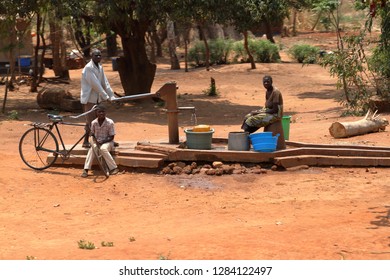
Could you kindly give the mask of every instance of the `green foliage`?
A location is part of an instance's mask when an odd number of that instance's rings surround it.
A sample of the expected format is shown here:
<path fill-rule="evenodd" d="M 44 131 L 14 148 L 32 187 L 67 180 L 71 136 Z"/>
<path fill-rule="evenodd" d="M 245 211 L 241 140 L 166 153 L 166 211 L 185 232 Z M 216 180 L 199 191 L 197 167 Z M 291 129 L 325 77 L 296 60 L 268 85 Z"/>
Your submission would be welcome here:
<path fill-rule="evenodd" d="M 216 86 L 215 79 L 213 78 L 211 78 L 210 84 L 209 88 L 203 91 L 206 95 L 211 96 L 215 96 L 219 95 L 219 91 L 218 91 Z"/>
<path fill-rule="evenodd" d="M 364 50 L 364 31 L 358 35 L 345 36 L 343 39 L 343 47 L 331 54 L 325 55 L 319 62 L 320 65 L 327 68 L 332 76 L 337 77 L 337 88 L 343 88 L 344 91 L 340 101 L 347 109 L 351 113 L 358 115 L 362 115 L 369 109 L 370 99 L 374 93 L 374 89 L 373 85 L 374 77 L 367 67 L 368 62 Z"/>
<path fill-rule="evenodd" d="M 233 41 L 234 40 L 230 39 L 225 40 L 220 38 L 215 40 L 210 40 L 209 46 L 210 50 L 210 62 L 213 64 L 227 64 L 229 59 L 229 57 L 232 51 L 233 45 Z"/>
<path fill-rule="evenodd" d="M 193 62 L 194 62 L 195 66 L 202 66 L 204 65 L 205 57 L 205 48 L 204 43 L 200 41 L 196 41 L 188 51 L 188 61 Z"/>
<path fill-rule="evenodd" d="M 229 63 L 229 58 L 233 48 L 233 40 L 216 39 L 209 41 L 210 57 L 210 65 L 224 64 Z M 195 66 L 201 66 L 205 65 L 206 50 L 205 47 L 204 42 L 200 41 L 196 41 L 193 45 L 188 52 L 188 61 L 194 62 Z"/>
<path fill-rule="evenodd" d="M 235 41 L 233 45 L 233 51 L 235 54 L 234 58 L 233 59 L 234 62 L 249 62 L 248 59 L 248 55 L 244 47 L 244 45 L 242 41 Z"/>
<path fill-rule="evenodd" d="M 256 40 L 250 39 L 248 42 L 250 52 L 252 53 L 256 62 L 264 63 L 268 63 L 279 62 L 280 60 L 279 50 L 278 46 L 274 44 L 267 40 Z M 235 56 L 234 60 L 237 61 L 239 60 L 243 62 L 249 62 L 248 54 L 245 49 L 242 41 L 236 41 L 233 48 L 234 50 Z"/>
<path fill-rule="evenodd" d="M 19 116 L 18 111 L 14 110 L 13 110 L 9 113 L 8 118 L 8 119 L 13 120 L 19 120 Z"/>
<path fill-rule="evenodd" d="M 325 56 L 320 63 L 323 66 L 328 68 L 331 75 L 338 78 L 337 86 L 344 89 L 341 98 L 341 103 L 345 105 L 349 113 L 362 114 L 366 112 L 370 106 L 370 100 L 373 95 L 378 95 L 383 99 L 389 100 L 390 78 L 390 66 L 389 62 L 390 56 L 390 5 L 386 5 L 386 1 L 355 1 L 355 8 L 358 10 L 368 10 L 365 28 L 359 35 L 342 37 L 338 31 L 338 49 L 334 54 Z M 374 18 L 380 18 L 381 32 L 379 42 L 375 42 L 375 47 L 370 46 L 371 43 L 367 32 L 371 32 L 374 20 Z M 366 56 L 365 49 L 369 49 L 373 50 L 371 56 Z M 335 22 L 339 21 L 335 16 Z"/>
<path fill-rule="evenodd" d="M 233 42 L 233 40 L 228 40 L 218 39 L 209 41 L 210 53 L 210 65 L 221 64 L 225 64 L 238 61 L 245 62 L 249 62 L 247 53 L 245 49 L 242 41 Z M 269 41 L 261 39 L 257 40 L 249 40 L 249 48 L 256 62 L 265 63 L 280 62 L 279 47 Z M 188 55 L 188 60 L 193 63 L 194 66 L 205 66 L 205 48 L 204 43 L 197 40 L 189 50 Z"/>
<path fill-rule="evenodd" d="M 267 63 L 279 62 L 280 58 L 278 46 L 274 44 L 267 40 L 263 40 L 262 39 L 258 40 L 249 40 L 249 48 L 254 57 L 256 62 Z"/>
<path fill-rule="evenodd" d="M 306 44 L 296 44 L 291 47 L 288 51 L 289 55 L 293 58 L 297 60 L 299 63 L 310 64 L 316 63 L 318 52 L 319 54 L 319 48 L 317 47 Z"/>
<path fill-rule="evenodd" d="M 378 95 L 385 99 L 390 99 L 390 69 L 389 65 L 390 57 L 390 49 L 376 47 L 373 51 L 372 55 L 368 60 L 368 65 L 371 71 L 377 74 L 378 78 L 376 80 L 376 90 Z"/>

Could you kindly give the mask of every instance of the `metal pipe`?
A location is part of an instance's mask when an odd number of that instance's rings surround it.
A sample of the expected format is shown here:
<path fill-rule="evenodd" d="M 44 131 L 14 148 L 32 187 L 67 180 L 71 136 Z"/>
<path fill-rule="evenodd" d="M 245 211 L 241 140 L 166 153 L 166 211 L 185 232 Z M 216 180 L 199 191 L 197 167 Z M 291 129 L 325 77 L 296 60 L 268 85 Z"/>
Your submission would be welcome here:
<path fill-rule="evenodd" d="M 178 107 L 178 110 L 195 110 L 195 107 Z"/>
<path fill-rule="evenodd" d="M 143 94 L 138 94 L 127 96 L 120 97 L 112 99 L 112 101 L 117 102 L 125 101 L 130 100 L 134 100 L 146 98 L 158 96 L 158 94 L 156 93 L 141 93 Z"/>

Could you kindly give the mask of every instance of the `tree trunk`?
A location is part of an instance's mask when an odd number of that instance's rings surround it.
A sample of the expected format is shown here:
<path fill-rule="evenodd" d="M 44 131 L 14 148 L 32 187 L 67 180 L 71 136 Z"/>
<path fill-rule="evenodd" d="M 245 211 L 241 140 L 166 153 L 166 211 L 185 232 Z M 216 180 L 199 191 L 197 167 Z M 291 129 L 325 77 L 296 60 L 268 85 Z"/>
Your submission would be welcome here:
<path fill-rule="evenodd" d="M 37 36 L 39 36 L 41 40 L 42 44 L 42 50 L 40 58 L 40 69 L 38 81 L 38 84 L 42 82 L 43 81 L 43 77 L 45 66 L 45 61 L 44 63 L 46 50 L 47 48 L 46 41 L 44 35 L 45 33 L 46 17 L 45 15 L 42 20 L 42 24 L 41 25 L 42 29 L 41 30 L 37 30 Z"/>
<path fill-rule="evenodd" d="M 38 80 L 38 59 L 39 55 L 40 39 L 39 33 L 41 29 L 42 19 L 40 14 L 38 12 L 36 19 L 36 26 L 37 34 L 36 45 L 34 49 L 34 61 L 33 68 L 32 79 L 31 83 L 30 92 L 37 92 Z"/>
<path fill-rule="evenodd" d="M 156 49 L 155 55 L 158 57 L 163 57 L 162 44 L 162 43 L 165 39 L 166 34 L 166 30 L 162 27 L 161 28 L 160 26 L 161 32 L 158 33 L 155 24 L 153 24 L 153 28 L 154 27 L 151 33 L 152 39 L 155 45 Z M 159 33 L 161 33 L 163 34 L 160 38 Z"/>
<path fill-rule="evenodd" d="M 147 36 L 145 36 L 146 41 L 149 45 L 150 46 L 149 55 L 149 61 L 152 63 L 156 63 L 156 52 L 155 43 L 153 39 L 153 36 L 151 31 L 148 31 L 147 34 Z"/>
<path fill-rule="evenodd" d="M 369 133 L 376 132 L 383 130 L 385 130 L 385 128 L 388 124 L 388 120 L 381 118 L 367 118 L 367 115 L 364 119 L 352 122 L 337 122 L 333 123 L 329 129 L 331 136 L 335 138 L 344 138 L 352 136 L 361 135 Z"/>
<path fill-rule="evenodd" d="M 185 67 L 185 72 L 186 72 L 190 71 L 188 69 L 188 44 L 189 40 L 186 39 L 188 38 L 184 38 L 184 51 Z"/>
<path fill-rule="evenodd" d="M 65 58 L 66 54 L 66 49 L 65 45 L 63 41 L 63 30 L 59 20 L 57 19 L 55 14 L 51 12 L 49 20 L 50 32 L 50 37 L 52 45 L 53 67 L 54 74 L 59 77 L 69 79 L 69 72 L 66 66 Z"/>
<path fill-rule="evenodd" d="M 143 93 L 149 93 L 151 89 L 156 71 L 156 65 L 151 63 L 148 58 L 145 47 L 145 41 L 140 39 L 136 36 L 131 38 L 127 37 L 126 38 L 122 37 L 122 45 L 124 56 L 117 58 L 118 70 L 122 85 L 124 89 L 125 95 L 131 95 Z M 143 39 L 145 34 L 139 34 Z"/>
<path fill-rule="evenodd" d="M 311 29 L 311 31 L 315 31 L 314 30 L 316 27 L 322 15 L 322 12 L 320 11 L 317 16 L 316 20 Z"/>
<path fill-rule="evenodd" d="M 292 32 L 292 36 L 297 36 L 297 10 L 295 9 L 293 9 L 293 21 Z"/>
<path fill-rule="evenodd" d="M 74 30 L 75 28 L 74 35 L 76 40 L 78 44 L 83 52 L 83 56 L 86 57 L 90 57 L 91 39 L 91 24 L 89 20 L 87 19 L 75 18 L 73 26 L 74 24 Z"/>
<path fill-rule="evenodd" d="M 177 57 L 176 51 L 175 36 L 174 24 L 173 21 L 168 21 L 167 26 L 167 33 L 169 49 L 170 58 L 171 66 L 171 70 L 176 70 L 180 69 L 180 66 L 179 61 Z"/>
<path fill-rule="evenodd" d="M 256 66 L 253 56 L 250 51 L 248 44 L 248 33 L 246 30 L 244 33 L 243 31 L 244 39 L 244 46 L 246 51 L 248 55 L 249 60 L 251 64 L 251 69 L 256 69 Z"/>
<path fill-rule="evenodd" d="M 275 41 L 273 37 L 272 28 L 270 22 L 266 19 L 264 20 L 264 24 L 266 31 L 265 29 L 266 33 L 265 31 L 266 35 L 266 37 L 270 42 L 275 43 Z"/>
<path fill-rule="evenodd" d="M 116 34 L 107 34 L 106 40 L 107 50 L 107 56 L 110 57 L 114 57 L 118 55 L 118 50 L 116 38 Z"/>
<path fill-rule="evenodd" d="M 8 89 L 13 90 L 14 88 L 14 83 L 16 79 L 16 74 L 15 76 L 16 68 L 15 62 L 18 58 L 15 52 L 18 40 L 17 39 L 17 34 L 15 26 L 11 26 L 10 28 L 9 41 L 9 50 L 8 54 L 9 54 L 10 73 L 10 77 L 8 83 Z"/>
<path fill-rule="evenodd" d="M 206 70 L 209 71 L 210 69 L 210 52 L 209 47 L 206 36 L 205 35 L 203 28 L 200 24 L 199 26 L 199 30 L 201 39 L 204 41 L 205 47 L 205 62 Z"/>

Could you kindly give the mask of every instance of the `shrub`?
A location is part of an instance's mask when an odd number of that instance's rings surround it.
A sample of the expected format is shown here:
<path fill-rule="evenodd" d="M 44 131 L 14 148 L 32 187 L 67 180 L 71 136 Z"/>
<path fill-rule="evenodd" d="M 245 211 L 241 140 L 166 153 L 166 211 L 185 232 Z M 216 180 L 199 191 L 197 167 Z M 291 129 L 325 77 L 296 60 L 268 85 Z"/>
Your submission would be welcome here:
<path fill-rule="evenodd" d="M 225 64 L 229 63 L 229 57 L 232 51 L 233 47 L 233 40 L 229 39 L 227 40 L 221 39 L 218 39 L 214 40 L 210 40 L 209 44 L 210 52 L 210 64 Z"/>
<path fill-rule="evenodd" d="M 224 64 L 229 63 L 229 58 L 231 54 L 233 47 L 233 40 L 216 39 L 208 41 L 210 53 L 210 65 L 220 64 Z M 195 66 L 205 66 L 205 59 L 206 55 L 205 46 L 203 41 L 196 41 L 194 45 L 189 49 L 188 54 L 188 61 L 194 62 Z"/>
<path fill-rule="evenodd" d="M 274 44 L 268 40 L 264 40 L 260 39 L 261 40 L 249 40 L 249 48 L 252 53 L 254 57 L 256 62 L 265 63 L 269 63 L 278 62 L 280 61 L 279 48 Z"/>
<path fill-rule="evenodd" d="M 244 47 L 243 41 L 237 41 L 233 43 L 233 51 L 234 55 L 233 60 L 235 63 L 238 62 L 249 62 L 248 59 L 248 57 L 246 51 Z"/>
<path fill-rule="evenodd" d="M 288 52 L 291 57 L 295 59 L 300 63 L 311 64 L 316 63 L 317 59 L 317 55 L 319 52 L 319 48 L 317 47 L 305 44 L 300 44 L 298 45 L 294 45 L 290 48 Z"/>
<path fill-rule="evenodd" d="M 274 44 L 267 40 L 251 40 L 251 38 L 248 42 L 248 47 L 254 58 L 256 62 L 265 63 L 276 62 L 280 61 L 279 48 Z M 234 60 L 244 62 L 249 62 L 248 54 L 245 49 L 242 41 L 238 41 L 234 43 L 233 47 L 235 55 Z"/>
<path fill-rule="evenodd" d="M 200 41 L 196 41 L 192 47 L 188 50 L 188 61 L 193 62 L 194 62 L 195 66 L 203 66 L 205 63 L 205 48 L 204 43 Z"/>
<path fill-rule="evenodd" d="M 235 42 L 231 39 L 225 40 L 223 39 L 209 40 L 210 56 L 210 65 L 219 64 L 224 64 L 228 63 L 232 60 L 235 62 L 239 61 L 244 62 L 248 62 L 248 55 L 243 45 L 243 41 L 239 41 Z M 280 61 L 279 48 L 274 44 L 267 40 L 263 40 L 249 40 L 249 48 L 256 62 L 267 63 Z M 195 66 L 201 66 L 205 65 L 205 47 L 203 42 L 198 41 L 189 49 L 188 56 L 188 61 L 194 62 Z"/>

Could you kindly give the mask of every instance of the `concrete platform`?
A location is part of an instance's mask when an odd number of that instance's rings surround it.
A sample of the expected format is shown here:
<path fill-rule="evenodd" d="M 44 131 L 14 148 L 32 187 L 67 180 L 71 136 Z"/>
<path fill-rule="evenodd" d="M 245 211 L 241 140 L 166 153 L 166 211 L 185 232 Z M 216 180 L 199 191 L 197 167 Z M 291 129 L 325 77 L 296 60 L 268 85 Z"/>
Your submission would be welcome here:
<path fill-rule="evenodd" d="M 287 149 L 270 152 L 257 152 L 252 150 L 246 151 L 236 151 L 228 150 L 228 140 L 223 138 L 213 138 L 212 146 L 211 150 L 203 150 L 189 149 L 185 147 L 185 143 L 177 144 L 169 144 L 166 142 L 158 142 L 154 143 L 148 142 L 120 142 L 118 147 L 112 152 L 114 158 L 119 166 L 135 168 L 158 169 L 165 163 L 179 161 L 211 162 L 216 161 L 242 163 L 263 163 L 274 164 L 286 168 L 300 165 L 319 166 L 390 166 L 390 147 L 381 147 L 357 145 L 326 145 L 294 142 L 286 141 Z M 88 149 L 82 148 L 80 144 L 73 151 L 70 158 L 63 162 L 61 158 L 57 159 L 57 164 L 83 165 Z"/>
<path fill-rule="evenodd" d="M 119 166 L 131 167 L 140 168 L 149 168 L 153 169 L 160 168 L 163 163 L 167 155 L 159 153 L 154 152 L 150 152 L 134 149 L 137 143 L 133 142 L 119 142 L 119 147 L 115 147 L 111 153 L 116 162 Z M 64 161 L 59 157 L 55 164 L 60 165 L 84 165 L 88 149 L 82 147 L 81 143 L 75 147 L 72 152 L 70 158 Z M 66 146 L 67 150 L 72 146 Z"/>

